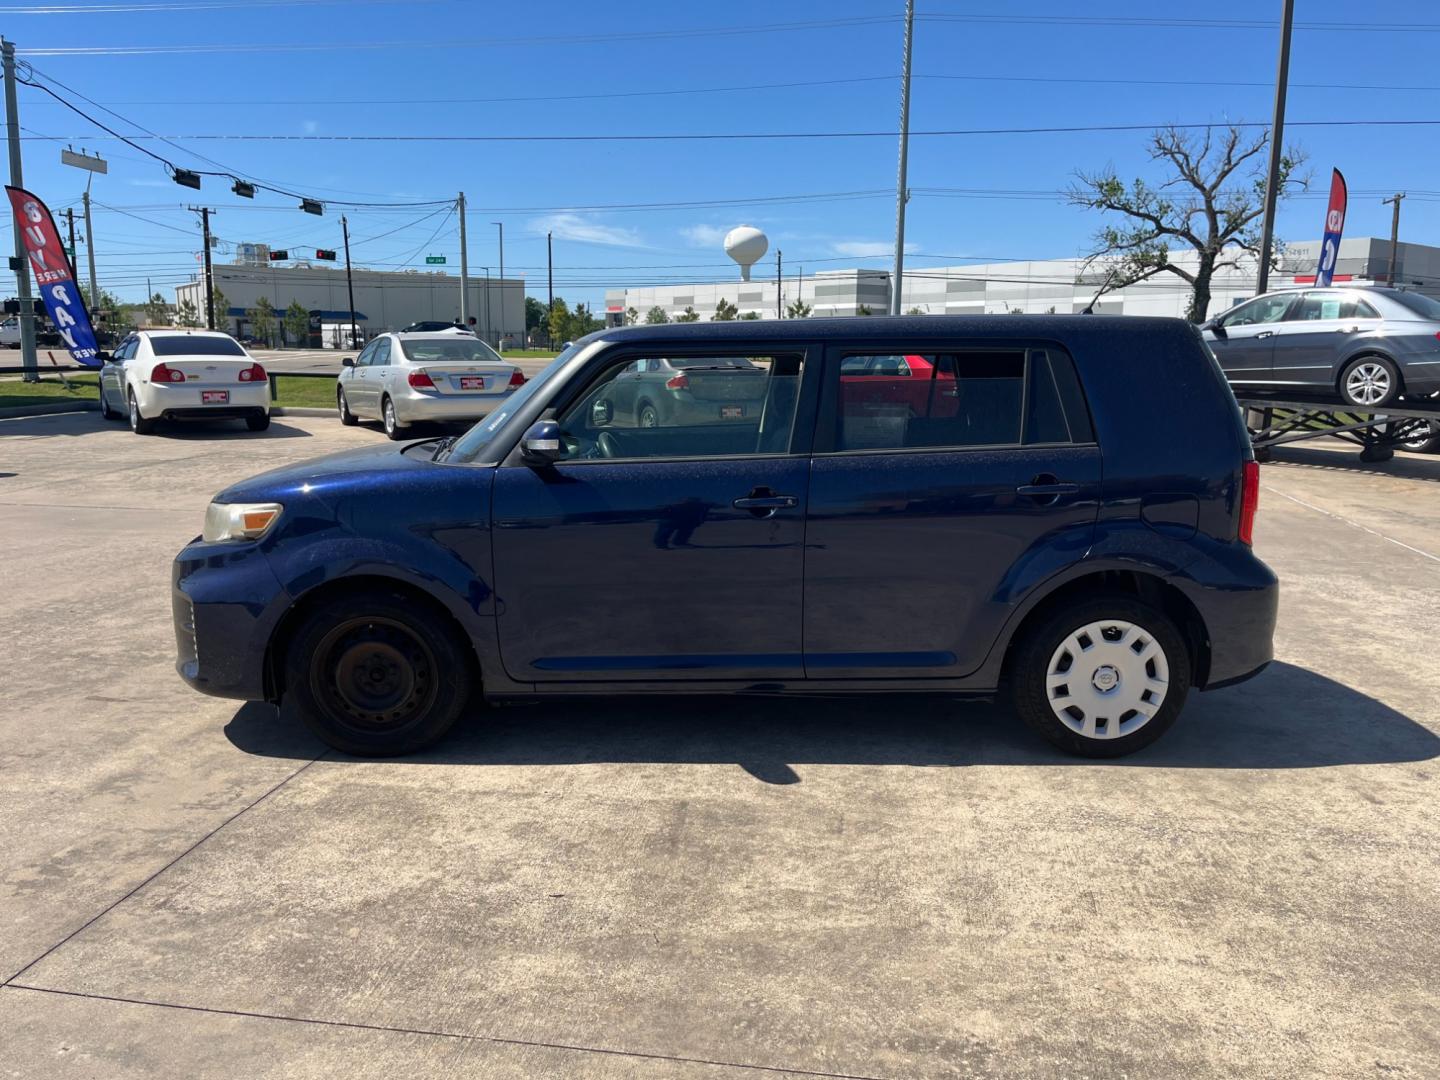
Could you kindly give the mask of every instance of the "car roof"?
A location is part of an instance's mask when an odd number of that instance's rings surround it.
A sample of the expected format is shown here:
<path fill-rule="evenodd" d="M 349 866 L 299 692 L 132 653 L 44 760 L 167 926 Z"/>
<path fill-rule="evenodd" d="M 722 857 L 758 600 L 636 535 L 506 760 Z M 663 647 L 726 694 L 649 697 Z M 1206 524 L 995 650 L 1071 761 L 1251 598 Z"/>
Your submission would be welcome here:
<path fill-rule="evenodd" d="M 191 336 L 224 338 L 234 340 L 233 336 L 225 332 L 202 329 L 174 328 L 167 328 L 163 329 L 136 329 L 135 333 L 153 337 L 158 336 Z"/>
<path fill-rule="evenodd" d="M 1183 319 L 1157 316 L 1036 314 L 1032 315 L 947 315 L 844 317 L 681 323 L 604 328 L 578 340 L 575 345 L 596 341 L 642 345 L 651 342 L 729 342 L 834 339 L 852 340 L 909 338 L 918 340 L 958 336 L 969 338 L 1018 339 L 1092 337 L 1111 335 L 1141 335 L 1187 323 Z"/>
<path fill-rule="evenodd" d="M 403 339 L 407 341 L 416 340 L 434 340 L 453 341 L 457 339 L 457 335 L 452 331 L 441 330 L 443 331 L 426 331 L 408 332 L 392 331 L 382 336 L 389 336 Z M 467 338 L 479 341 L 466 331 L 458 335 L 461 339 Z"/>

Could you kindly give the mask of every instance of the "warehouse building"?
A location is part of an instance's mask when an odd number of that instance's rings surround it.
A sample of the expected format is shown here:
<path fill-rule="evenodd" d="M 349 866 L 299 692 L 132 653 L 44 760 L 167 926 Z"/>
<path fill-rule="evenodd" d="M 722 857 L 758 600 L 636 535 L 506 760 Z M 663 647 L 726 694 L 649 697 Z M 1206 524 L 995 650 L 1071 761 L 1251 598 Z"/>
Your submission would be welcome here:
<path fill-rule="evenodd" d="M 1169 271 L 1122 289 L 1108 290 L 1104 267 L 1075 259 L 925 267 L 912 258 L 904 271 L 900 311 L 927 314 L 1076 313 L 1092 306 L 1095 313 L 1185 316 L 1191 295 L 1190 284 Z M 653 307 L 660 307 L 672 319 L 691 305 L 703 321 L 712 317 L 721 298 L 761 318 L 776 318 L 778 291 L 782 310 L 798 297 L 813 308 L 811 316 L 884 314 L 889 308 L 891 277 L 887 270 L 836 270 L 806 277 L 786 275 L 779 289 L 773 280 L 607 290 L 606 322 L 618 326 L 633 308 L 641 322 Z M 1360 237 L 1342 240 L 1334 280 L 1336 284 L 1385 284 L 1389 276 L 1390 240 Z M 1397 245 L 1397 283 L 1440 297 L 1440 247 L 1403 243 Z M 1278 270 L 1270 273 L 1271 290 L 1314 283 L 1320 247 L 1319 240 L 1286 245 Z M 1238 268 L 1220 270 L 1212 281 L 1210 312 L 1216 314 L 1255 294 L 1255 261 L 1245 256 Z M 1197 265 L 1193 252 L 1176 252 L 1172 257 L 1177 265 L 1192 272 Z"/>
<path fill-rule="evenodd" d="M 252 332 L 248 313 L 264 296 L 279 316 L 296 300 L 316 321 L 330 327 L 349 322 L 350 309 L 345 269 L 328 266 L 283 266 L 257 264 L 253 258 L 242 257 L 242 262 L 212 266 L 213 285 L 225 296 L 226 312 L 216 312 L 217 327 L 243 336 Z M 459 276 L 442 273 L 353 269 L 355 320 L 364 339 L 420 321 L 456 321 L 461 317 Z M 518 345 L 525 335 L 524 280 L 481 277 L 470 277 L 467 290 L 467 314 L 476 317 L 481 336 L 495 345 L 507 338 Z M 203 321 L 206 305 L 202 278 L 176 287 L 177 308 L 191 302 Z M 276 329 L 276 341 L 291 346 L 305 343 L 289 340 L 282 323 Z"/>

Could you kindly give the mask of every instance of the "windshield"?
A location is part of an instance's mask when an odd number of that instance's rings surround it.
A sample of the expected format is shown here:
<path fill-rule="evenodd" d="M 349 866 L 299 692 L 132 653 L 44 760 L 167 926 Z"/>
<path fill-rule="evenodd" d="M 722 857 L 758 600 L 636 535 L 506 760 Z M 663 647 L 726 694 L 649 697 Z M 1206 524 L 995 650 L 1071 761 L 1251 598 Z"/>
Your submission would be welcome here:
<path fill-rule="evenodd" d="M 247 355 L 242 348 L 234 339 L 227 337 L 192 335 L 166 335 L 149 338 L 153 354 L 157 356 L 180 356 L 193 355 L 236 356 L 243 357 Z"/>
<path fill-rule="evenodd" d="M 501 357 L 486 344 L 474 338 L 457 335 L 451 338 L 437 339 L 398 339 L 405 356 L 412 362 L 442 363 L 447 362 L 484 362 L 505 363 Z"/>
<path fill-rule="evenodd" d="M 1391 298 L 1408 309 L 1424 318 L 1440 321 L 1440 302 L 1433 298 L 1419 293 L 1403 292 L 1395 292 L 1390 294 Z"/>
<path fill-rule="evenodd" d="M 469 462 L 475 460 L 489 443 L 494 434 L 542 388 L 546 386 L 576 351 L 576 346 L 572 345 L 557 356 L 539 373 L 533 377 L 506 399 L 504 403 L 460 437 L 452 447 L 446 460 L 453 462 Z"/>

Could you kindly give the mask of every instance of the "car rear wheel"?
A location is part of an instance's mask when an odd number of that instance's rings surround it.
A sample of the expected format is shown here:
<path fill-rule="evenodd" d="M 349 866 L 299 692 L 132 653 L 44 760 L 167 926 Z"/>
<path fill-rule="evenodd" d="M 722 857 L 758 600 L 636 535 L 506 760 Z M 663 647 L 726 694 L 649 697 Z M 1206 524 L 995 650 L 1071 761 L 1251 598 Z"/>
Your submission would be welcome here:
<path fill-rule="evenodd" d="M 1085 757 L 1117 757 L 1133 752 L 1158 739 L 1177 719 L 1189 690 L 1191 675 L 1190 653 L 1178 628 L 1164 613 L 1131 597 L 1118 594 L 1087 600 L 1059 611 L 1029 632 L 1018 648 L 1010 673 L 1015 707 L 1028 725 L 1061 749 Z"/>
<path fill-rule="evenodd" d="M 1358 406 L 1377 407 L 1391 404 L 1399 395 L 1401 387 L 1398 370 L 1392 362 L 1383 357 L 1372 355 L 1359 357 L 1349 363 L 1342 373 L 1339 386 L 1341 397 L 1349 404 Z"/>
<path fill-rule="evenodd" d="M 472 669 L 466 643 L 445 621 L 401 594 L 367 590 L 336 599 L 311 612 L 293 635 L 286 659 L 286 687 L 307 727 L 330 747 L 358 756 L 389 756 L 413 752 L 434 743 L 449 731 L 466 707 L 470 694 Z"/>
<path fill-rule="evenodd" d="M 337 390 L 337 406 L 340 422 L 346 426 L 355 426 L 358 422 L 358 418 L 349 410 L 346 396 L 343 389 Z"/>
<path fill-rule="evenodd" d="M 1427 432 L 1400 444 L 1404 450 L 1414 453 L 1440 453 L 1440 422 L 1429 422 Z"/>
<path fill-rule="evenodd" d="M 644 428 L 656 428 L 659 424 L 658 412 L 653 404 L 646 402 L 641 405 L 637 412 L 637 427 Z"/>
<path fill-rule="evenodd" d="M 247 416 L 246 421 L 248 429 L 253 432 L 258 432 L 267 430 L 270 425 L 270 415 L 267 413 L 257 415 Z"/>
<path fill-rule="evenodd" d="M 396 416 L 393 401 L 387 396 L 382 403 L 382 419 L 384 432 L 389 439 L 398 441 L 405 438 L 405 432 L 401 427 Z"/>
<path fill-rule="evenodd" d="M 141 435 L 148 435 L 153 433 L 155 428 L 155 421 L 146 419 L 141 415 L 136 397 L 132 390 L 127 396 L 129 426 L 134 433 Z"/>

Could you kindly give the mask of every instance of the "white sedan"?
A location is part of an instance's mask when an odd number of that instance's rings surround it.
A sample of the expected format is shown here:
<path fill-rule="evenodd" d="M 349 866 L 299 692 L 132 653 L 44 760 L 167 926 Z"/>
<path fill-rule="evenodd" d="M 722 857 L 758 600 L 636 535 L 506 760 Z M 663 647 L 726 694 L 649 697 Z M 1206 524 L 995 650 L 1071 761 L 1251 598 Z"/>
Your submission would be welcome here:
<path fill-rule="evenodd" d="M 407 439 L 406 427 L 415 422 L 476 420 L 486 416 L 527 380 L 518 367 L 504 360 L 486 344 L 468 334 L 443 331 L 423 333 L 386 333 L 369 342 L 356 359 L 345 358 L 335 393 L 340 422 L 351 426 L 361 419 L 380 419 L 390 439 Z"/>
<path fill-rule="evenodd" d="M 135 331 L 107 358 L 100 374 L 100 400 L 102 415 L 107 419 L 128 416 L 131 428 L 138 434 L 150 434 L 159 420 L 243 418 L 251 431 L 265 431 L 271 419 L 268 374 L 233 337 L 221 332 L 177 329 Z"/>

